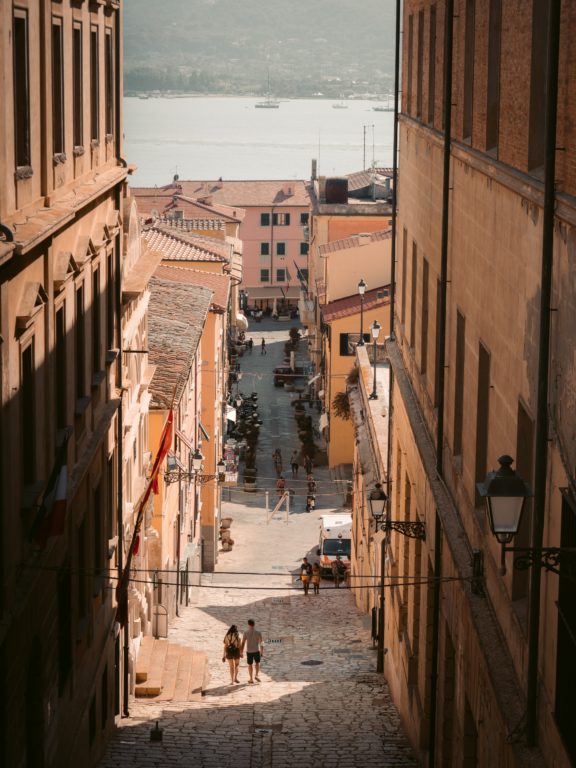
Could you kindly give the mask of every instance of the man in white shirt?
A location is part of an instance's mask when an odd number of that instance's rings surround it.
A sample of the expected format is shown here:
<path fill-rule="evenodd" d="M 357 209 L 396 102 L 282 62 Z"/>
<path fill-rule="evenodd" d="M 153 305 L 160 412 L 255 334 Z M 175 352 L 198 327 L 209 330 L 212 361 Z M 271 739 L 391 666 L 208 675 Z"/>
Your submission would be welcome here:
<path fill-rule="evenodd" d="M 255 665 L 255 681 L 260 682 L 259 676 L 261 659 L 263 655 L 263 640 L 262 635 L 255 627 L 255 621 L 252 619 L 248 619 L 248 627 L 243 636 L 241 651 L 242 656 L 246 647 L 249 676 L 248 684 L 253 684 L 253 665 Z"/>

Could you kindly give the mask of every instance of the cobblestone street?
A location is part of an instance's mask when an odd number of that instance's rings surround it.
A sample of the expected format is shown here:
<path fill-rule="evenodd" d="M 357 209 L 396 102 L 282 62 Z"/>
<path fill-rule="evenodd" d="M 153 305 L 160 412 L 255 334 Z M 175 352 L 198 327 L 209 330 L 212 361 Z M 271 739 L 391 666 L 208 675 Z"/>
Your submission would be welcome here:
<path fill-rule="evenodd" d="M 320 596 L 304 595 L 295 577 L 303 555 L 316 556 L 320 513 L 341 506 L 340 494 L 326 495 L 316 511 L 306 515 L 298 498 L 289 516 L 279 512 L 268 522 L 260 497 L 245 502 L 238 490 L 223 504 L 223 514 L 231 516 L 234 545 L 232 552 L 220 553 L 216 573 L 203 575 L 200 588 L 195 590 L 194 603 L 181 609 L 181 616 L 171 625 L 169 640 L 207 652 L 210 659 L 210 684 L 201 702 L 178 703 L 132 701 L 129 719 L 123 721 L 108 749 L 100 768 L 142 768 L 184 766 L 212 768 L 286 768 L 301 764 L 335 768 L 399 767 L 416 765 L 383 678 L 375 674 L 376 656 L 370 635 L 369 620 L 358 612 L 347 589 L 335 590 L 331 581 L 322 581 Z M 230 686 L 228 664 L 222 662 L 222 639 L 228 627 L 235 622 L 243 630 L 251 617 L 264 637 L 265 649 L 260 682 L 249 686 L 245 659 L 241 660 L 240 685 Z M 267 435 L 263 435 L 261 449 L 268 458 L 274 435 L 284 432 L 281 445 L 287 461 L 292 446 L 288 419 L 292 417 L 291 408 L 280 407 L 290 396 L 282 390 L 273 393 L 270 377 L 262 376 L 258 388 Z M 243 370 L 272 370 L 277 352 L 268 332 L 268 356 L 259 356 L 259 335 L 254 331 L 255 351 L 243 365 Z M 164 737 L 161 743 L 150 743 L 150 730 L 158 719 Z M 327 468 L 318 473 L 323 488 L 335 488 Z M 273 413 L 277 417 L 271 434 L 268 420 Z M 289 329 L 282 328 L 282 341 Z"/>

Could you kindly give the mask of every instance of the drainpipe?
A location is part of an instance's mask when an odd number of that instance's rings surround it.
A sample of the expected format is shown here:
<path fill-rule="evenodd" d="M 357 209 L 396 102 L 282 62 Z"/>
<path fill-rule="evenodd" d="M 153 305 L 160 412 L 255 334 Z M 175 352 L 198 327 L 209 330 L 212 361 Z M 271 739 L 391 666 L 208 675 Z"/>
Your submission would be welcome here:
<path fill-rule="evenodd" d="M 441 248 L 440 294 L 438 328 L 438 356 L 437 360 L 438 402 L 436 456 L 436 470 L 439 477 L 443 476 L 445 384 L 446 330 L 448 263 L 451 143 L 453 34 L 454 0 L 446 0 L 445 17 L 444 66 L 444 131 Z M 428 768 L 434 768 L 436 753 L 437 697 L 438 683 L 441 589 L 440 578 L 442 574 L 442 527 L 437 509 L 435 519 L 434 552 L 434 575 L 436 579 L 433 598 L 432 652 L 430 678 L 430 712 L 428 750 Z"/>
<path fill-rule="evenodd" d="M 548 406 L 551 300 L 553 267 L 556 146 L 560 25 L 561 15 L 561 0 L 552 0 L 549 5 L 548 28 L 548 50 L 546 88 L 544 182 L 543 227 L 540 300 L 539 350 L 537 392 L 533 515 L 532 532 L 532 548 L 539 550 L 542 546 L 546 506 L 548 437 Z M 535 565 L 531 570 L 529 619 L 526 734 L 528 746 L 534 746 L 537 742 L 539 629 L 540 619 L 541 569 Z"/>

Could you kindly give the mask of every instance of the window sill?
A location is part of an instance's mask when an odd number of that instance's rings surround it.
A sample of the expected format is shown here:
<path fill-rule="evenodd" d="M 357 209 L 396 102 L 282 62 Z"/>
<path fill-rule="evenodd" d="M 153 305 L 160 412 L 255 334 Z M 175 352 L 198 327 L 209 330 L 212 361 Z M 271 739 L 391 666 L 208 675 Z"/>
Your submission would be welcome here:
<path fill-rule="evenodd" d="M 85 151 L 84 147 L 80 145 L 78 145 L 73 147 L 73 156 L 75 157 L 79 157 L 83 155 L 84 155 Z"/>
<path fill-rule="evenodd" d="M 114 138 L 113 134 L 106 134 L 105 138 L 105 142 L 106 144 L 110 144 L 112 143 Z"/>
<path fill-rule="evenodd" d="M 97 389 L 106 378 L 106 371 L 101 370 L 94 373 L 92 379 L 92 388 Z"/>
<path fill-rule="evenodd" d="M 33 176 L 33 168 L 30 166 L 17 166 L 15 173 L 15 177 L 16 181 L 26 180 Z"/>
<path fill-rule="evenodd" d="M 79 398 L 76 402 L 74 413 L 76 417 L 80 417 L 84 414 L 91 402 L 91 398 L 87 396 Z"/>
<path fill-rule="evenodd" d="M 61 165 L 65 163 L 67 159 L 66 153 L 62 152 L 60 153 L 55 153 L 53 156 L 53 164 L 55 167 L 59 165 Z"/>
<path fill-rule="evenodd" d="M 92 139 L 90 143 L 91 149 L 94 150 L 99 148 L 100 144 L 100 140 L 98 139 Z"/>

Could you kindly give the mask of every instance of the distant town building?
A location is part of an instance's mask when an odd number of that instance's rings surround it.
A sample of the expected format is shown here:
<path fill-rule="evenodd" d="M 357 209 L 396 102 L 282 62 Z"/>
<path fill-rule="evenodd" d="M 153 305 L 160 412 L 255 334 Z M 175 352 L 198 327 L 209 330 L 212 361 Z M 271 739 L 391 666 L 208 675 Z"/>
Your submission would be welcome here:
<path fill-rule="evenodd" d="M 275 300 L 279 308 L 285 305 L 297 307 L 301 275 L 307 278 L 308 262 L 308 239 L 309 199 L 306 184 L 302 180 L 278 181 L 254 180 L 219 180 L 213 181 L 195 181 L 175 180 L 171 186 L 155 189 L 134 189 L 140 203 L 144 198 L 150 214 L 167 215 L 161 205 L 163 198 L 173 196 L 184 218 L 192 214 L 192 210 L 187 212 L 185 202 L 190 200 L 241 219 L 237 236 L 243 245 L 243 273 L 242 290 L 246 305 L 253 308 L 272 309 Z M 156 207 L 151 209 L 149 200 L 155 200 Z"/>

